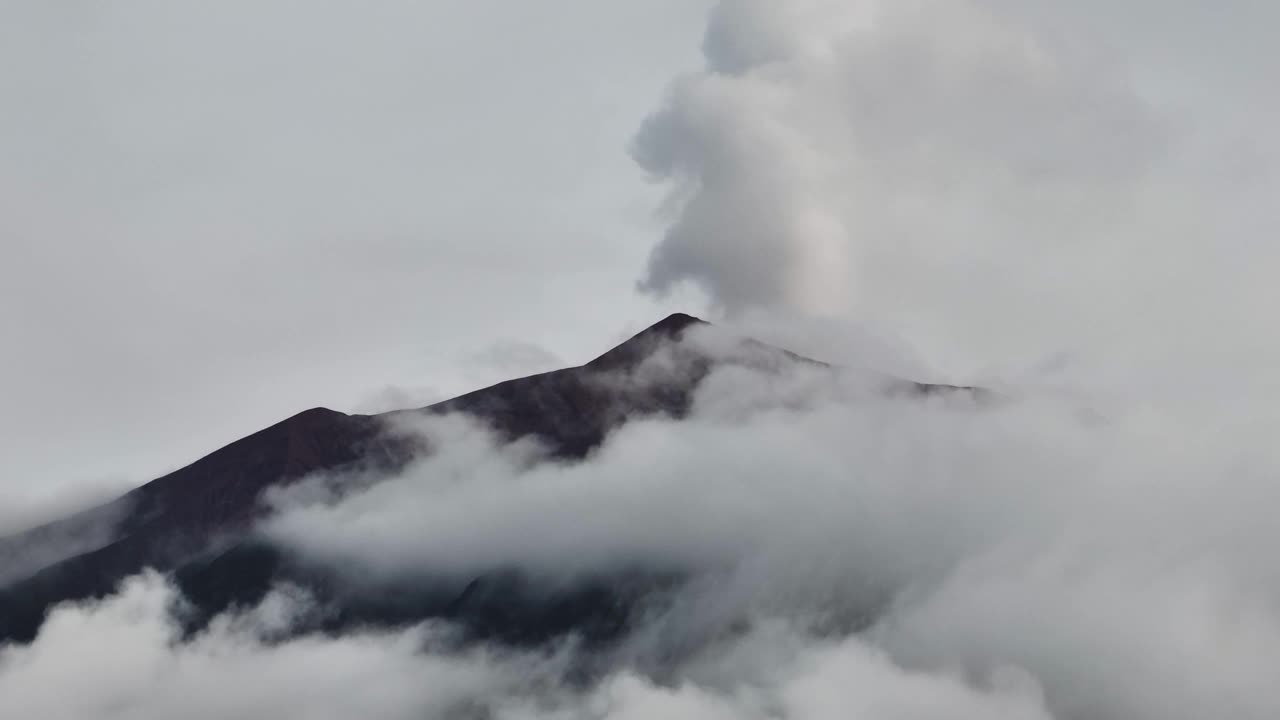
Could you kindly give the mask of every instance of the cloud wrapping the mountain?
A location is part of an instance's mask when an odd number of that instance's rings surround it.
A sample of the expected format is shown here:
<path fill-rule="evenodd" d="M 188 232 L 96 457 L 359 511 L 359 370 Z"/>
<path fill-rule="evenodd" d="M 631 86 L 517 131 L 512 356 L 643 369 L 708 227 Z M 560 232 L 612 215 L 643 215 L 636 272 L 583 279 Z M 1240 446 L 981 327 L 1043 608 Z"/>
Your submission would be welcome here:
<path fill-rule="evenodd" d="M 1055 398 L 1031 396 L 986 406 L 966 398 L 924 400 L 888 397 L 867 376 L 806 368 L 780 376 L 732 367 L 712 374 L 700 390 L 691 420 L 634 421 L 584 464 L 536 463 L 530 445 L 495 449 L 487 436 L 455 418 L 431 421 L 423 429 L 441 449 L 395 479 L 333 505 L 311 505 L 286 513 L 274 527 L 276 537 L 336 564 L 394 577 L 417 572 L 475 574 L 517 566 L 551 583 L 622 567 L 684 571 L 696 577 L 667 614 L 637 637 L 629 659 L 645 668 L 670 655 L 672 638 L 714 638 L 744 618 L 784 618 L 803 627 L 847 627 L 852 618 L 872 618 L 861 638 L 906 667 L 973 678 L 1011 668 L 1043 686 L 1048 708 L 1060 718 L 1194 718 L 1230 706 L 1242 717 L 1265 717 L 1280 710 L 1280 696 L 1266 679 L 1280 658 L 1280 569 L 1269 551 L 1280 539 L 1270 517 L 1280 492 L 1270 480 L 1280 463 L 1267 437 L 1275 427 L 1207 433 L 1204 422 L 1228 420 L 1124 406 L 1101 418 Z"/>
<path fill-rule="evenodd" d="M 256 611 L 221 619 L 204 635 L 188 644 L 177 644 L 178 630 L 165 611 L 176 598 L 160 576 L 144 575 L 127 582 L 119 594 L 102 603 L 65 607 L 54 612 L 32 647 L 0 649 L 0 688 L 7 713 L 20 717 L 78 720 L 85 718 L 125 718 L 144 720 L 167 718 L 401 718 L 444 717 L 465 708 L 468 701 L 536 678 L 536 668 L 513 659 L 502 668 L 481 653 L 458 657 L 435 657 L 419 652 L 431 643 L 428 629 L 400 634 L 301 639 L 279 645 L 263 642 L 263 635 L 282 623 L 306 601 L 282 595 L 269 599 Z M 66 687 L 68 677 L 77 679 L 74 692 Z"/>
<path fill-rule="evenodd" d="M 262 607 L 220 620 L 204 635 L 187 644 L 175 644 L 177 631 L 164 612 L 175 596 L 160 577 L 148 574 L 129 581 L 119 595 L 101 603 L 56 610 L 38 640 L 31 647 L 0 649 L 0 687 L 7 712 L 52 720 L 264 717 L 317 720 L 359 717 L 374 720 L 486 717 L 504 720 L 630 719 L 656 716 L 693 719 L 790 717 L 811 720 L 844 717 L 851 711 L 905 713 L 921 718 L 1040 720 L 1045 717 L 1034 686 L 995 676 L 985 688 L 974 688 L 957 677 L 904 671 L 878 652 L 855 640 L 800 648 L 785 632 L 743 641 L 728 653 L 764 652 L 776 663 L 763 686 L 658 685 L 625 670 L 586 692 L 561 682 L 557 658 L 486 651 L 451 653 L 439 650 L 438 629 L 424 627 L 395 635 L 355 634 L 338 638 L 315 637 L 276 645 L 263 639 L 292 612 L 305 611 L 306 599 L 282 595 L 268 599 Z M 64 687 L 67 676 L 79 678 L 74 693 Z"/>
<path fill-rule="evenodd" d="M 1280 708 L 1272 671 L 1280 661 L 1280 566 L 1274 560 L 1277 455 L 1268 442 L 1275 427 L 1207 433 L 1203 418 L 1128 407 L 1084 416 L 1058 398 L 1031 396 L 984 403 L 965 397 L 885 396 L 883 379 L 811 366 L 788 372 L 729 365 L 704 381 L 689 420 L 635 420 L 584 463 L 547 462 L 529 442 L 506 447 L 462 417 L 437 418 L 408 428 L 430 439 L 435 450 L 395 476 L 335 498 L 309 483 L 276 498 L 285 511 L 269 533 L 293 550 L 356 572 L 365 584 L 420 573 L 466 577 L 515 566 L 553 587 L 588 573 L 678 569 L 690 578 L 670 603 L 607 654 L 598 684 L 578 686 L 561 673 L 580 650 L 566 644 L 546 658 L 482 649 L 459 655 L 444 644 L 445 626 L 398 634 L 271 640 L 308 601 L 285 592 L 254 613 L 224 617 L 192 644 L 173 644 L 175 628 L 163 611 L 173 596 L 158 578 L 136 580 L 113 600 L 59 610 L 31 648 L 10 648 L 0 661 L 0 695 L 41 717 L 164 717 L 186 708 L 250 716 L 454 717 L 459 708 L 486 707 L 492 718 L 737 717 L 828 718 L 859 710 L 868 717 L 1192 719 L 1229 709 L 1234 718 L 1272 718 Z M 49 679 L 108 665 L 74 697 L 58 691 Z"/>
<path fill-rule="evenodd" d="M 1275 342 L 1255 318 L 1273 299 L 1266 199 L 1268 137 L 1238 156 L 1225 153 L 1227 110 L 1168 90 L 1152 67 L 1104 50 L 1132 35 L 1134 56 L 1152 52 L 1148 26 L 1121 12 L 1104 28 L 1073 24 L 1102 6 L 989 0 L 874 2 L 726 0 L 715 11 L 706 38 L 707 70 L 679 80 L 634 149 L 649 172 L 673 185 L 674 223 L 653 257 L 644 287 L 659 293 L 693 281 L 731 314 L 759 308 L 848 316 L 899 330 L 930 364 L 970 369 L 1008 353 L 1113 352 L 1123 361 L 1106 376 L 1089 369 L 1071 379 L 1084 395 L 1013 386 L 999 402 L 888 394 L 882 377 L 863 371 L 728 365 L 704 381 L 688 419 L 635 419 L 581 464 L 549 460 L 533 442 L 505 445 L 463 417 L 403 423 L 435 449 L 392 477 L 334 496 L 325 477 L 273 497 L 284 513 L 263 530 L 280 545 L 373 583 L 418 574 L 464 578 L 515 566 L 551 587 L 598 573 L 672 571 L 688 578 L 665 606 L 611 651 L 599 682 L 584 686 L 565 674 L 580 650 L 569 643 L 545 656 L 490 649 L 450 650 L 447 627 L 282 640 L 279 634 L 310 602 L 284 588 L 261 607 L 222 617 L 193 642 L 179 643 L 168 609 L 179 600 L 160 577 L 139 577 L 105 602 L 59 608 L 30 647 L 0 648 L 0 704 L 20 717 L 288 717 L 699 718 L 1005 718 L 1021 720 L 1184 720 L 1280 717 L 1280 562 L 1276 560 L 1280 416 L 1269 376 Z M 808 325 L 812 347 L 844 348 L 847 339 Z M 650 382 L 673 369 L 661 364 L 618 382 Z M 728 351 L 704 336 L 702 350 Z"/>

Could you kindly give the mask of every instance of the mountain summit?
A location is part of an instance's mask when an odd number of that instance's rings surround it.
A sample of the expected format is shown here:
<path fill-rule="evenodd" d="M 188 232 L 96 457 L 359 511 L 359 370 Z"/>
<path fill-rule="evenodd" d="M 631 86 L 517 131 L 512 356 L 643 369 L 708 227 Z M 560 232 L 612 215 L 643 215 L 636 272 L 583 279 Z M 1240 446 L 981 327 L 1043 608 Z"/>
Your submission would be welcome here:
<path fill-rule="evenodd" d="M 624 622 L 629 599 L 651 589 L 653 578 L 569 589 L 555 597 L 528 598 L 517 575 L 475 577 L 463 585 L 431 584 L 405 589 L 393 598 L 357 597 L 337 592 L 331 577 L 298 563 L 254 534 L 255 523 L 266 515 L 263 492 L 321 473 L 339 475 L 348 470 L 387 475 L 409 462 L 420 449 L 386 429 L 389 421 L 409 414 L 467 414 L 490 426 L 502 439 L 534 438 L 554 457 L 570 462 L 585 457 L 603 442 L 610 431 L 632 418 L 657 415 L 680 417 L 688 412 L 695 389 L 720 359 L 681 341 L 691 330 L 711 325 L 686 314 L 673 314 L 584 365 L 511 380 L 427 407 L 372 416 L 347 414 L 324 408 L 312 408 L 243 438 L 107 504 L 0 541 L 0 561 L 9 569 L 0 578 L 0 641 L 31 641 L 49 609 L 58 603 L 107 596 L 126 578 L 148 568 L 173 574 L 194 609 L 187 619 L 192 627 L 231 606 L 255 603 L 275 584 L 285 581 L 306 586 L 332 606 L 324 625 L 412 623 L 428 617 L 451 617 L 482 633 L 515 641 L 534 641 L 571 630 L 606 636 Z M 775 348 L 744 340 L 786 362 L 814 362 Z M 667 352 L 662 373 L 643 379 L 645 365 Z M 930 393 L 938 387 L 903 383 L 916 391 Z"/>

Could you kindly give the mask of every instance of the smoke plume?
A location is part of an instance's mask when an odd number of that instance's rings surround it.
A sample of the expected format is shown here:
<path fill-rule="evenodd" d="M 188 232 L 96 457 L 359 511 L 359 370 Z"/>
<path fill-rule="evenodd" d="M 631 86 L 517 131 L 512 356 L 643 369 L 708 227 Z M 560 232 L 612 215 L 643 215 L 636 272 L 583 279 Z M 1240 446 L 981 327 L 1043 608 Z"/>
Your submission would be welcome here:
<path fill-rule="evenodd" d="M 1189 3 L 1055 4 L 1007 0 L 724 0 L 714 10 L 704 39 L 705 69 L 679 78 L 635 139 L 633 154 L 644 169 L 670 189 L 671 224 L 652 254 L 640 287 L 658 295 L 693 284 L 730 318 L 761 310 L 806 317 L 844 318 L 904 339 L 946 373 L 976 373 L 1002 362 L 1029 365 L 1061 352 L 1152 363 L 1172 355 L 1207 363 L 1222 348 L 1274 357 L 1276 349 L 1243 314 L 1275 298 L 1266 268 L 1280 259 L 1268 242 L 1280 224 L 1266 198 L 1275 194 L 1275 144 L 1264 122 L 1276 109 L 1259 89 L 1273 53 L 1242 28 L 1276 19 L 1260 5 L 1236 4 L 1209 19 L 1223 31 L 1216 45 L 1194 26 L 1202 12 Z"/>

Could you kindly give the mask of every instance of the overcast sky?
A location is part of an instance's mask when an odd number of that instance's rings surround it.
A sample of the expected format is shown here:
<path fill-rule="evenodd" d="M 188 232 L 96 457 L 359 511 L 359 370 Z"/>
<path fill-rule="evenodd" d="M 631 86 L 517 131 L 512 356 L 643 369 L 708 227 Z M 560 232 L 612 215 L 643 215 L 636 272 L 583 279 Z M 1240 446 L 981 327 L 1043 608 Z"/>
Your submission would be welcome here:
<path fill-rule="evenodd" d="M 630 139 L 673 75 L 699 67 L 699 40 L 709 2 L 694 0 L 503 2 L 484 0 L 357 2 L 130 0 L 110 4 L 0 0 L 0 333 L 0 431 L 6 439 L 0 466 L 0 503 L 61 488 L 139 482 L 297 411 L 321 404 L 348 411 L 424 402 L 511 376 L 584 361 L 622 335 L 689 303 L 659 303 L 634 293 L 638 272 L 661 227 L 654 215 L 661 195 L 627 154 Z"/>
<path fill-rule="evenodd" d="M 1280 353 L 1271 324 L 1280 214 L 1275 209 L 1280 105 L 1271 87 L 1280 65 L 1270 35 L 1280 18 L 1274 2 L 975 0 L 635 0 L 460 1 L 126 0 L 106 4 L 0 0 L 0 332 L 1 432 L 0 505 L 13 508 L 86 488 L 134 485 L 308 406 L 364 411 L 425 403 L 504 378 L 581 362 L 671 310 L 711 313 L 842 361 L 868 354 L 866 338 L 927 379 L 1005 384 L 1055 372 L 1092 387 L 1159 380 L 1187 395 L 1270 390 Z"/>

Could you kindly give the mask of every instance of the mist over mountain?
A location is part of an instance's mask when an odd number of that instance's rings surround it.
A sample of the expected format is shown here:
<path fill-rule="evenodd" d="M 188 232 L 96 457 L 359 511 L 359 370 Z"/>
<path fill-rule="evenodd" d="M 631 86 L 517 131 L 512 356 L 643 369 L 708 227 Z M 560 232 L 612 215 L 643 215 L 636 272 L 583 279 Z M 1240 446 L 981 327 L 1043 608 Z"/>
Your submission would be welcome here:
<path fill-rule="evenodd" d="M 698 0 L 396 3 L 140 0 L 83 8 L 55 1 L 0 5 L 0 218 L 5 462 L 0 513 L 0 716 L 61 720 L 198 718 L 600 720 L 665 717 L 693 720 L 1187 720 L 1280 718 L 1279 348 L 1271 323 L 1280 230 L 1276 3 L 1175 0 Z"/>
<path fill-rule="evenodd" d="M 0 603 L 0 637 L 31 642 L 48 610 L 59 602 L 99 599 L 115 591 L 128 576 L 150 569 L 173 573 L 190 606 L 183 617 L 192 632 L 233 606 L 258 604 L 273 587 L 287 583 L 332 596 L 319 625 L 333 631 L 355 624 L 408 625 L 436 616 L 455 617 L 479 632 L 538 643 L 607 623 L 598 633 L 620 633 L 631 608 L 616 588 L 635 585 L 640 596 L 677 570 L 663 567 L 595 568 L 606 577 L 551 593 L 525 589 L 525 564 L 476 568 L 450 560 L 406 567 L 377 578 L 373 562 L 352 560 L 361 582 L 343 582 L 345 562 L 322 567 L 295 557 L 291 544 L 275 542 L 300 528 L 307 513 L 341 509 L 348 494 L 359 496 L 422 463 L 453 454 L 480 441 L 485 453 L 526 455 L 523 464 L 582 462 L 628 421 L 657 417 L 680 421 L 688 416 L 703 380 L 726 366 L 779 375 L 791 373 L 794 365 L 831 372 L 825 365 L 749 340 L 721 333 L 691 316 L 672 315 L 583 366 L 509 381 L 419 410 L 396 411 L 379 416 L 350 415 L 322 408 L 311 409 L 249 436 L 108 503 L 0 541 L 0 550 L 8 559 Z M 926 395 L 959 389 L 883 379 L 883 392 Z M 311 520 L 320 535 L 359 532 L 350 521 Z"/>
<path fill-rule="evenodd" d="M 1015 395 L 920 383 L 812 360 L 678 314 L 580 367 L 516 379 L 425 408 L 364 417 L 315 408 L 260 431 L 100 508 L 4 540 L 7 556 L 53 562 L 0 589 L 0 687 L 10 707 L 54 717 L 282 715 L 288 717 L 621 717 L 671 713 L 696 717 L 833 717 L 850 711 L 941 717 L 1197 717 L 1227 703 L 1260 718 L 1280 701 L 1268 680 L 1278 644 L 1267 598 L 1277 576 L 1267 573 L 1273 537 L 1265 457 L 1243 465 L 1237 451 L 1248 438 L 1170 449 L 1168 437 L 1189 437 L 1197 418 L 1134 412 L 1086 413 L 1072 400 L 1044 392 Z M 95 679 L 72 698 L 56 690 L 68 672 Z"/>

